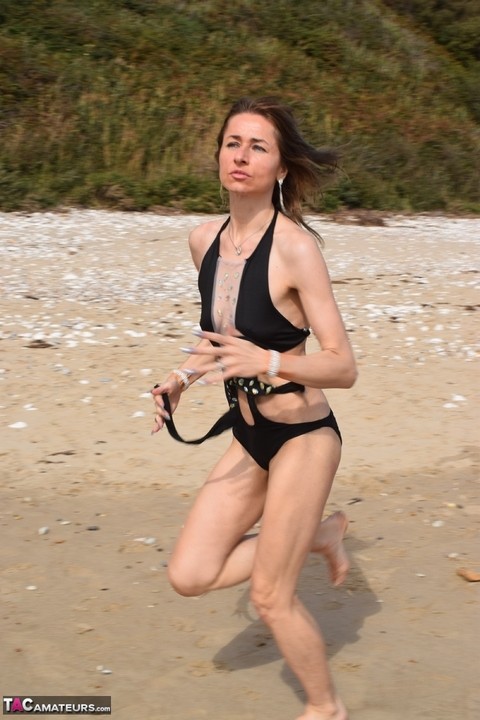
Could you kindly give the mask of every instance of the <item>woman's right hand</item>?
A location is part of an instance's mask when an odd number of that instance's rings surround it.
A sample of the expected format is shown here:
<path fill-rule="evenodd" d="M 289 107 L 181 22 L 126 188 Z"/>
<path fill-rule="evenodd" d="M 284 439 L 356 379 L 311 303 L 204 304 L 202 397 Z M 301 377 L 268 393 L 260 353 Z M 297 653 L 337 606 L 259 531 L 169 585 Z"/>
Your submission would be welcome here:
<path fill-rule="evenodd" d="M 181 385 L 176 377 L 171 375 L 162 383 L 154 387 L 151 391 L 155 405 L 155 410 L 154 425 L 152 429 L 152 434 L 154 434 L 163 428 L 166 419 L 170 419 L 169 413 L 166 411 L 162 397 L 163 394 L 167 394 L 170 402 L 171 412 L 173 413 L 178 405 L 182 391 Z"/>

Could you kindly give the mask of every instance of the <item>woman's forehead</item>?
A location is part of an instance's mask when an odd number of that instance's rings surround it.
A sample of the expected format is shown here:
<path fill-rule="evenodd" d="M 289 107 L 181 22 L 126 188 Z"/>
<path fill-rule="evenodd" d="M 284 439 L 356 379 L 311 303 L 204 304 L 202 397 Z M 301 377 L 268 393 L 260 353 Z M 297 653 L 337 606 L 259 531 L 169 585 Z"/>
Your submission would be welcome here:
<path fill-rule="evenodd" d="M 263 140 L 270 144 L 277 144 L 276 128 L 271 121 L 261 115 L 250 113 L 242 113 L 231 117 L 225 130 L 225 137 L 234 136 L 249 140 Z"/>

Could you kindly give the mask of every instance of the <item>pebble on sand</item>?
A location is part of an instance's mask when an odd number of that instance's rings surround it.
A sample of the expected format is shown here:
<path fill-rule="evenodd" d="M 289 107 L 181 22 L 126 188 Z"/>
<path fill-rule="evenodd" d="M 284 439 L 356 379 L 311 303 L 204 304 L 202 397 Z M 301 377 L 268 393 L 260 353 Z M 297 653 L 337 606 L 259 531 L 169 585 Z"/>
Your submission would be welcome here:
<path fill-rule="evenodd" d="M 103 674 L 112 674 L 113 671 L 109 669 L 104 667 L 103 665 L 98 665 L 96 668 L 97 670 Z"/>
<path fill-rule="evenodd" d="M 469 582 L 480 582 L 480 572 L 477 572 L 464 567 L 457 569 L 457 575 L 463 578 Z"/>

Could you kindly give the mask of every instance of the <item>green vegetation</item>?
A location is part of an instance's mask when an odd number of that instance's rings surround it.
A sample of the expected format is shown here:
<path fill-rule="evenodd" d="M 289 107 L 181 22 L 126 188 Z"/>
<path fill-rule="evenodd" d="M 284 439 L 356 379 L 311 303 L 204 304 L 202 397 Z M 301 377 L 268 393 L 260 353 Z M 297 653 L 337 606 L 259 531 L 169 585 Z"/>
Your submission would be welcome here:
<path fill-rule="evenodd" d="M 0 210 L 30 210 L 65 205 L 114 207 L 135 210 L 167 205 L 189 211 L 216 211 L 222 206 L 213 155 L 219 124 L 232 101 L 243 95 L 275 94 L 294 107 L 306 136 L 313 144 L 334 146 L 342 150 L 342 169 L 337 181 L 312 208 L 330 211 L 343 207 L 406 211 L 480 212 L 480 139 L 480 22 L 474 0 L 261 0 L 233 0 L 229 4 L 216 0 L 1 0 L 0 13 Z"/>

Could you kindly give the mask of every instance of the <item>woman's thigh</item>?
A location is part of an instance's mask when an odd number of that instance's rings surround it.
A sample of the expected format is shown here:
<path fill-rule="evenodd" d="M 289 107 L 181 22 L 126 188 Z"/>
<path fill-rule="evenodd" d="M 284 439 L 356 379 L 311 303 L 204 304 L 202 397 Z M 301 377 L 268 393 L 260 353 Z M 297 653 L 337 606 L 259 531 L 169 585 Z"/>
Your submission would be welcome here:
<path fill-rule="evenodd" d="M 322 428 L 287 441 L 271 462 L 262 523 L 258 541 L 252 580 L 253 592 L 267 593 L 274 597 L 280 594 L 287 602 L 294 595 L 298 577 L 313 543 L 340 459 L 341 448 L 338 436 L 329 428 Z"/>
<path fill-rule="evenodd" d="M 223 456 L 216 465 L 200 490 L 188 515 L 176 543 L 169 566 L 169 571 L 172 581 L 175 577 L 185 582 L 208 586 L 218 575 L 224 564 L 226 559 L 245 534 L 261 517 L 265 500 L 267 483 L 267 473 L 257 465 L 234 438 L 232 443 Z"/>

